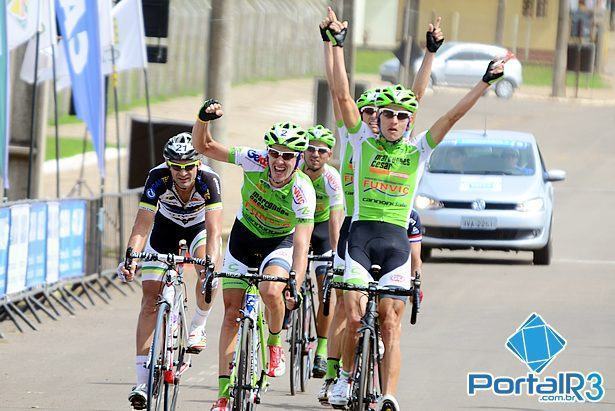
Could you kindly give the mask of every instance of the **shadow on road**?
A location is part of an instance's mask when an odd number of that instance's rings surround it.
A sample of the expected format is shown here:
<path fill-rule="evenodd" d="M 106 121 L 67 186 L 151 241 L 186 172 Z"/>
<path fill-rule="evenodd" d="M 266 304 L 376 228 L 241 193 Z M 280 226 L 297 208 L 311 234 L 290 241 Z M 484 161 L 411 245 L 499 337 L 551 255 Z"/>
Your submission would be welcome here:
<path fill-rule="evenodd" d="M 483 406 L 473 406 L 471 407 L 461 407 L 459 408 L 478 409 L 500 410 L 525 411 L 541 411 L 545 409 L 541 408 L 533 408 L 515 407 L 511 407 Z"/>
<path fill-rule="evenodd" d="M 468 264 L 491 265 L 517 265 L 521 266 L 526 265 L 532 265 L 532 260 L 527 260 L 509 259 L 499 258 L 495 259 L 491 258 L 463 257 L 443 257 L 439 256 L 437 257 L 431 257 L 425 261 L 429 263 L 440 264 Z"/>

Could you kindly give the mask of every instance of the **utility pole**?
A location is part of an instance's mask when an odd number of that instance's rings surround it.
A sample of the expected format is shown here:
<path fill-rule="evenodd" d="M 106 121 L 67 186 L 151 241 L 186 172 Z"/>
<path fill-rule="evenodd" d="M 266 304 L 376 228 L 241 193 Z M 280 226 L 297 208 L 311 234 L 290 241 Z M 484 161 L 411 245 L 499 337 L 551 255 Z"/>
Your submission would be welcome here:
<path fill-rule="evenodd" d="M 233 71 L 232 58 L 233 30 L 233 21 L 232 14 L 237 0 L 212 0 L 211 7 L 209 30 L 209 41 L 207 57 L 205 64 L 207 68 L 205 98 L 214 98 L 222 103 L 227 110 L 230 105 L 230 90 Z M 227 138 L 227 121 L 226 116 L 210 123 L 212 134 L 221 144 Z M 220 175 L 221 167 L 217 167 L 217 171 Z"/>
<path fill-rule="evenodd" d="M 498 0 L 498 5 L 496 23 L 495 44 L 502 46 L 504 41 L 505 16 L 506 6 L 506 0 Z"/>
<path fill-rule="evenodd" d="M 556 45 L 553 74 L 552 92 L 552 96 L 557 97 L 565 96 L 566 92 L 566 76 L 567 54 L 567 50 L 569 34 L 569 0 L 559 0 L 558 25 L 557 30 Z"/>
<path fill-rule="evenodd" d="M 355 71 L 354 71 L 356 55 L 354 40 L 354 32 L 356 28 L 354 25 L 355 0 L 344 0 L 342 10 L 342 21 L 346 20 L 349 24 L 349 28 L 343 48 L 346 68 L 349 81 L 349 85 L 351 93 L 354 97 L 355 84 L 354 77 Z"/>

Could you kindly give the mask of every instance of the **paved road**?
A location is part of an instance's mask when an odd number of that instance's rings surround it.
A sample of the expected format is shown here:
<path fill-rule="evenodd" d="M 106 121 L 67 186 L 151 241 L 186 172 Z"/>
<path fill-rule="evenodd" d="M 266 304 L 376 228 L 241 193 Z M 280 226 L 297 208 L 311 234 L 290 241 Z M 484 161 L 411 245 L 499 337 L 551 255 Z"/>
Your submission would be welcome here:
<path fill-rule="evenodd" d="M 502 398 L 487 394 L 469 398 L 466 394 L 466 374 L 471 371 L 485 371 L 498 375 L 523 376 L 527 370 L 504 346 L 506 340 L 532 311 L 538 312 L 567 339 L 568 345 L 543 375 L 551 375 L 559 371 L 601 372 L 605 379 L 606 396 L 602 403 L 592 406 L 597 409 L 615 409 L 615 254 L 612 250 L 615 202 L 615 145 L 613 108 L 515 99 L 505 102 L 490 97 L 482 100 L 471 114 L 461 121 L 457 128 L 483 128 L 486 117 L 488 127 L 529 131 L 536 134 L 548 167 L 561 168 L 569 172 L 567 181 L 556 186 L 555 259 L 550 267 L 533 267 L 529 253 L 434 252 L 434 258 L 425 267 L 424 289 L 426 296 L 418 325 L 411 328 L 405 318 L 402 344 L 403 362 L 399 399 L 406 409 L 435 410 L 472 408 L 512 410 L 567 409 L 581 406 L 542 404 L 535 397 Z M 139 299 L 137 295 L 122 297 L 116 294 L 112 305 L 102 305 L 55 322 L 46 321 L 39 332 L 8 333 L 8 340 L 0 340 L 0 409 L 128 410 L 126 397 L 133 382 L 133 338 Z M 216 394 L 216 339 L 221 316 L 221 305 L 219 300 L 208 324 L 211 347 L 195 359 L 195 364 L 183 384 L 181 410 L 207 410 Z M 275 381 L 261 409 L 321 409 L 314 396 L 320 384 L 312 381 L 309 394 L 289 397 L 287 377 Z M 459 94 L 437 93 L 426 98 L 416 128 L 421 130 L 458 99 Z M 226 197 L 237 195 L 228 187 Z"/>

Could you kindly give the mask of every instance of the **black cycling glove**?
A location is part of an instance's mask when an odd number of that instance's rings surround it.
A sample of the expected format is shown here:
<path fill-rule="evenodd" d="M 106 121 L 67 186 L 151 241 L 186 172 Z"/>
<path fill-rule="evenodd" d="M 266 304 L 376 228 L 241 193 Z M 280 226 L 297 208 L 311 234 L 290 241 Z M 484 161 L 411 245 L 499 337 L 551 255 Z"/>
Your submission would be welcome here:
<path fill-rule="evenodd" d="M 330 42 L 330 39 L 327 34 L 327 27 L 323 28 L 319 27 L 320 32 L 323 42 Z"/>
<path fill-rule="evenodd" d="M 327 28 L 326 32 L 333 46 L 338 47 L 343 47 L 343 44 L 345 40 L 347 32 L 347 28 L 343 28 L 340 32 L 335 33 L 329 28 Z"/>
<path fill-rule="evenodd" d="M 482 78 L 482 81 L 490 85 L 494 84 L 496 82 L 503 76 L 504 72 L 496 73 L 495 74 L 490 71 L 492 70 L 494 65 L 499 61 L 497 60 L 493 60 L 491 61 L 490 61 L 486 71 Z"/>
<path fill-rule="evenodd" d="M 442 44 L 444 40 L 443 38 L 438 41 L 436 41 L 435 34 L 435 27 L 433 31 L 427 31 L 426 34 L 426 47 L 429 52 L 435 53 Z"/>
<path fill-rule="evenodd" d="M 220 116 L 215 113 L 216 112 L 211 113 L 207 113 L 206 110 L 208 107 L 214 104 L 219 104 L 218 100 L 212 99 L 207 99 L 203 104 L 199 111 L 198 116 L 199 120 L 205 122 L 219 118 Z"/>

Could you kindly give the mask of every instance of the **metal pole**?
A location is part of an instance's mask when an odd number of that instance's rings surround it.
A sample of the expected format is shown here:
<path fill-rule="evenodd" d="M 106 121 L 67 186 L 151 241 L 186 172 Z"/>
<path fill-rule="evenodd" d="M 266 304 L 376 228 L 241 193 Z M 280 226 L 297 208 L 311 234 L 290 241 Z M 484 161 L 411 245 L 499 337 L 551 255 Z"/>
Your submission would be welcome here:
<path fill-rule="evenodd" d="M 27 198 L 31 198 L 32 184 L 32 173 L 34 158 L 34 151 L 35 145 L 34 141 L 35 137 L 36 103 L 38 74 L 39 56 L 40 32 L 40 6 L 37 11 L 37 26 L 35 46 L 34 80 L 32 92 L 31 114 L 30 140 L 27 187 L 26 194 L 27 192 Z"/>
<path fill-rule="evenodd" d="M 506 0 L 498 0 L 496 22 L 495 44 L 502 46 L 504 41 L 505 16 L 506 6 Z"/>
<path fill-rule="evenodd" d="M 351 95 L 354 97 L 355 91 L 355 57 L 356 55 L 354 37 L 354 31 L 357 28 L 353 25 L 354 21 L 355 0 L 344 0 L 343 5 L 343 14 L 342 12 L 343 20 L 349 21 L 349 31 L 345 41 L 344 48 L 343 47 L 345 62 Z"/>
<path fill-rule="evenodd" d="M 148 122 L 148 130 L 149 148 L 149 152 L 150 168 L 153 168 L 155 165 L 155 149 L 154 144 L 155 144 L 153 127 L 151 115 L 150 101 L 149 94 L 149 88 L 148 73 L 146 68 L 143 69 L 144 79 L 145 91 Z"/>
<path fill-rule="evenodd" d="M 559 5 L 558 20 L 555 55 L 554 66 L 554 71 L 552 87 L 552 96 L 558 97 L 566 95 L 566 72 L 567 48 L 569 33 L 569 4 L 568 0 L 559 0 Z"/>

